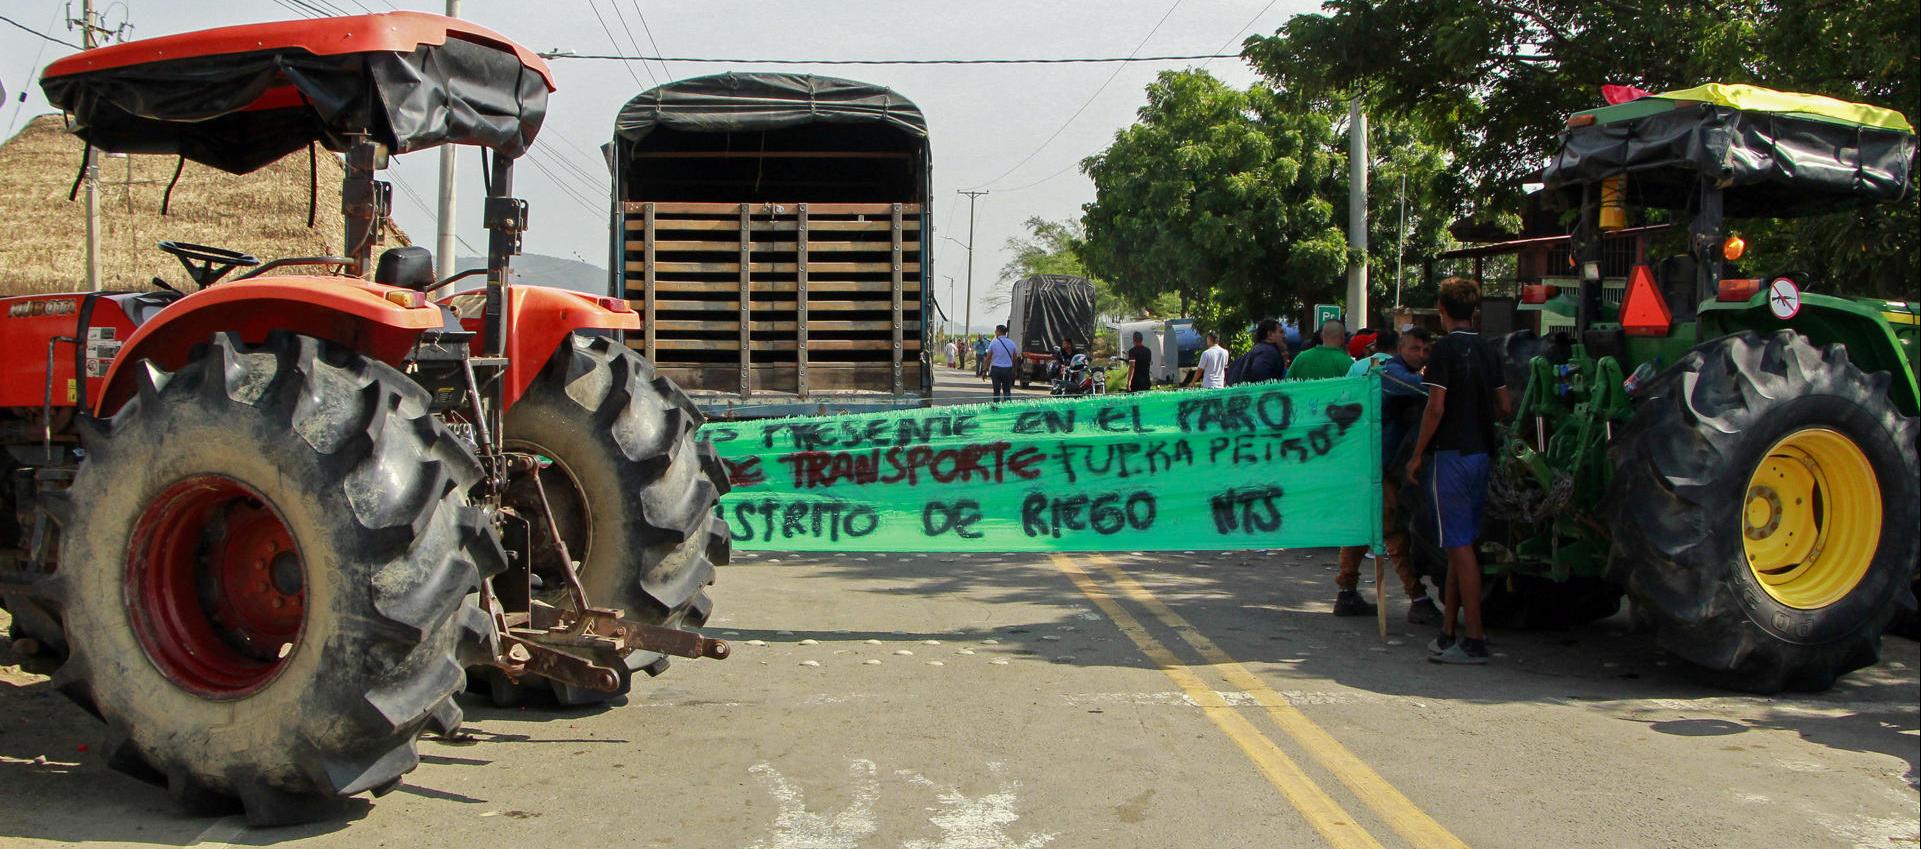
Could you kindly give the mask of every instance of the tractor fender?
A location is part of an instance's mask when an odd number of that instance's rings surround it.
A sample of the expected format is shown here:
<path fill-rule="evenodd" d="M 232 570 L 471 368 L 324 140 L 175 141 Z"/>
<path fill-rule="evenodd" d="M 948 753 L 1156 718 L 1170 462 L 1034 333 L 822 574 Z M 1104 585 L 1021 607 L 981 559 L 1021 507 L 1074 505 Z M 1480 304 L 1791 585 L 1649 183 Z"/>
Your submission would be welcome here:
<path fill-rule="evenodd" d="M 388 364 L 400 364 L 423 331 L 444 326 L 444 316 L 437 306 L 417 299 L 413 291 L 352 278 L 289 275 L 222 283 L 185 296 L 136 328 L 126 341 L 106 375 L 105 388 L 96 402 L 95 415 L 112 416 L 136 390 L 134 376 L 145 359 L 170 372 L 185 365 L 192 349 L 220 333 L 236 333 L 246 344 L 262 344 L 271 331 L 280 330 L 333 342 Z M 387 295 L 404 292 L 398 303 Z"/>
<path fill-rule="evenodd" d="M 508 357 L 502 405 L 511 408 L 571 334 L 583 331 L 632 331 L 642 329 L 641 317 L 620 299 L 545 286 L 511 284 L 506 287 L 508 308 L 507 346 L 504 353 Z M 456 310 L 464 329 L 476 332 L 472 349 L 475 356 L 483 353 L 482 312 L 485 300 L 484 290 L 473 290 L 442 299 L 441 304 Z"/>
<path fill-rule="evenodd" d="M 1906 305 L 1803 292 L 1799 313 L 1784 321 L 1770 311 L 1765 290 L 1742 302 L 1711 302 L 1700 305 L 1697 338 L 1701 344 L 1715 338 L 1743 331 L 1754 331 L 1765 336 L 1786 328 L 1807 337 L 1818 350 L 1835 343 L 1847 347 L 1849 361 L 1866 373 L 1885 372 L 1889 374 L 1888 392 L 1896 407 L 1907 416 L 1921 415 L 1921 385 L 1894 322 L 1914 322 L 1913 313 L 1895 309 Z"/>

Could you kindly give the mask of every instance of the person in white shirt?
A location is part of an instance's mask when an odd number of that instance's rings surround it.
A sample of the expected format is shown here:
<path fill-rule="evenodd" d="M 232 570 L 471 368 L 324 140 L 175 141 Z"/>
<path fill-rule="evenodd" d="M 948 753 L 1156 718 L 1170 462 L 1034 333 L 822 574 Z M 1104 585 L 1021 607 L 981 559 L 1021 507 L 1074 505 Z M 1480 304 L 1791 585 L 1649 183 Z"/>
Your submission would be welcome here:
<path fill-rule="evenodd" d="M 945 355 L 947 367 L 952 368 L 957 368 L 957 364 L 958 347 L 954 341 L 950 340 L 945 344 Z"/>
<path fill-rule="evenodd" d="M 1230 359 L 1229 352 L 1219 345 L 1219 333 L 1209 332 L 1205 335 L 1209 346 L 1200 353 L 1198 363 L 1201 376 L 1200 388 L 1217 388 L 1225 386 L 1225 373 Z"/>

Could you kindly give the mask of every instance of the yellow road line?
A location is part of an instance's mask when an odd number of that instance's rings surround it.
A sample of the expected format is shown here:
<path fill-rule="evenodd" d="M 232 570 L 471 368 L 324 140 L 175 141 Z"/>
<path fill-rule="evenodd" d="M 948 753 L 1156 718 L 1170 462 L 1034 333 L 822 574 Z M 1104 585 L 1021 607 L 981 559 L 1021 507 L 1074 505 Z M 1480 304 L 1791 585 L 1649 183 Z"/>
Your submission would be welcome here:
<path fill-rule="evenodd" d="M 1248 693 L 1267 710 L 1271 718 L 1316 761 L 1334 775 L 1411 844 L 1428 849 L 1467 849 L 1466 844 L 1438 823 L 1338 741 L 1186 621 L 1105 556 L 1092 558 L 1125 596 L 1142 605 L 1203 656 L 1231 686 Z"/>
<path fill-rule="evenodd" d="M 1382 849 L 1381 845 L 1327 794 L 1306 775 L 1300 766 L 1177 658 L 1155 638 L 1072 559 L 1056 553 L 1052 561 L 1127 637 L 1203 710 L 1204 714 L 1245 753 L 1258 769 L 1330 844 L 1341 849 Z"/>

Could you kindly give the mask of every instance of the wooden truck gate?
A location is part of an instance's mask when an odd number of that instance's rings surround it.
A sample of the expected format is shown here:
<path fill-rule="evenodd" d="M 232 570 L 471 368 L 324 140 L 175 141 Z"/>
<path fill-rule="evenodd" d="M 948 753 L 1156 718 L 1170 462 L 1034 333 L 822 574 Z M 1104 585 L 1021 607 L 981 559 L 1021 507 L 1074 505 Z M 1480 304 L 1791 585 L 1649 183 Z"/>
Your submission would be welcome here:
<path fill-rule="evenodd" d="M 697 395 L 719 392 L 751 405 L 756 401 L 847 399 L 847 393 L 920 394 L 923 346 L 921 205 L 904 203 L 731 203 L 626 201 L 625 298 L 647 318 L 644 331 L 627 340 L 670 378 Z"/>

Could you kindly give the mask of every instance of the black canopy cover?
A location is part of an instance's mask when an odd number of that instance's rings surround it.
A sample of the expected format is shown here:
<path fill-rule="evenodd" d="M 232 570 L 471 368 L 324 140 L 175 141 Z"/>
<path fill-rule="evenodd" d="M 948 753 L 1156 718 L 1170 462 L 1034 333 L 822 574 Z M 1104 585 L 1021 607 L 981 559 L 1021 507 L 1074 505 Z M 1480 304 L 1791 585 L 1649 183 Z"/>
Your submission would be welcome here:
<path fill-rule="evenodd" d="M 1566 192 L 1614 175 L 1629 174 L 1628 195 L 1636 204 L 1675 209 L 1688 208 L 1703 176 L 1722 187 L 1726 215 L 1785 217 L 1823 212 L 1857 203 L 1899 201 L 1911 193 L 1910 170 L 1917 151 L 1915 134 L 1861 125 L 1847 125 L 1777 113 L 1751 111 L 1704 103 L 1660 112 L 1633 120 L 1569 128 L 1562 133 L 1560 148 L 1542 175 L 1547 190 Z"/>
<path fill-rule="evenodd" d="M 1085 277 L 1066 275 L 1033 275 L 1015 282 L 1015 290 L 1025 289 L 1026 301 L 1016 306 L 1025 311 L 1016 317 L 1023 350 L 1032 351 L 1052 350 L 1064 341 L 1072 340 L 1080 351 L 1088 351 L 1093 341 L 1095 314 L 1095 289 Z"/>
<path fill-rule="evenodd" d="M 617 115 L 616 140 L 629 146 L 660 128 L 696 133 L 715 133 L 779 129 L 815 123 L 879 124 L 916 138 L 927 138 L 926 118 L 912 102 L 888 88 L 839 78 L 783 73 L 729 73 L 680 80 L 647 90 L 629 101 Z"/>
<path fill-rule="evenodd" d="M 544 62 L 491 32 L 448 19 L 417 13 L 389 14 L 227 28 L 123 44 L 74 55 L 48 68 L 41 84 L 50 102 L 70 114 L 72 130 L 90 144 L 109 152 L 173 154 L 232 173 L 248 173 L 315 142 L 343 153 L 356 133 L 365 133 L 395 154 L 450 144 L 479 145 L 516 158 L 530 147 L 543 120 L 550 84 Z M 329 43 L 359 35 L 371 49 L 317 52 L 309 45 Z M 153 58 L 135 61 L 103 52 L 145 47 Z M 153 47 L 164 39 L 179 43 L 172 50 Z M 377 36 L 366 35 L 371 24 L 383 28 Z M 238 43 L 250 49 L 225 50 Z"/>

